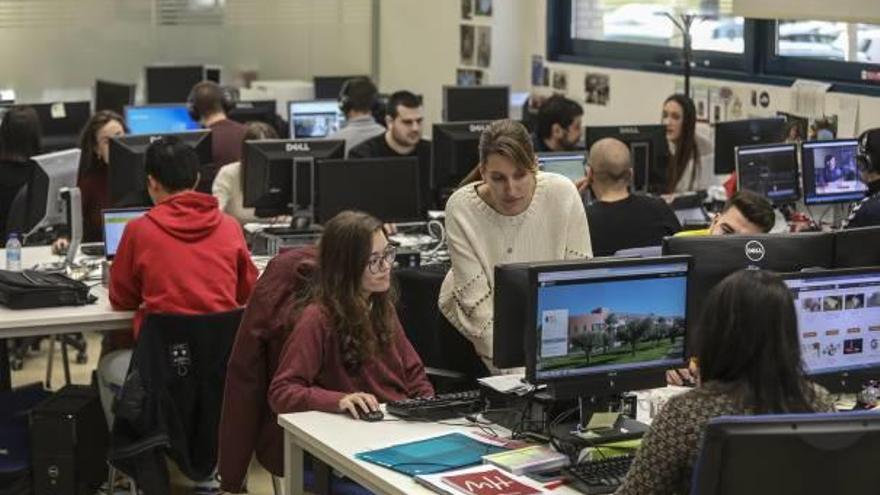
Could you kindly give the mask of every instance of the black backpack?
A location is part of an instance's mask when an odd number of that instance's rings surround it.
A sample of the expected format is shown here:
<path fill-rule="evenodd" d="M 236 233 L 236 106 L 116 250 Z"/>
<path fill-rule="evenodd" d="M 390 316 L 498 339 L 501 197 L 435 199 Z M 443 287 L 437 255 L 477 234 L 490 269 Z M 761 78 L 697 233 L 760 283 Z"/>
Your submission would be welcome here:
<path fill-rule="evenodd" d="M 89 287 L 85 284 L 58 273 L 46 273 L 29 270 L 21 271 L 0 270 L 0 304 L 12 309 L 26 309 L 61 306 L 75 306 L 93 303 L 98 299 L 89 293 Z"/>

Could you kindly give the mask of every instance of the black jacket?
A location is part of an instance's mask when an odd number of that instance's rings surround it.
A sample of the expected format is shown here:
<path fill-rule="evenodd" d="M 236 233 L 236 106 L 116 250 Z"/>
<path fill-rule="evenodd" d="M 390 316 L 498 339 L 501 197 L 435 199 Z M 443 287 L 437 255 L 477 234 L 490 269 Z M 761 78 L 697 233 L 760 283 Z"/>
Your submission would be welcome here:
<path fill-rule="evenodd" d="M 868 184 L 869 190 L 866 197 L 854 206 L 844 224 L 844 228 L 850 228 L 876 226 L 880 226 L 880 179 Z"/>

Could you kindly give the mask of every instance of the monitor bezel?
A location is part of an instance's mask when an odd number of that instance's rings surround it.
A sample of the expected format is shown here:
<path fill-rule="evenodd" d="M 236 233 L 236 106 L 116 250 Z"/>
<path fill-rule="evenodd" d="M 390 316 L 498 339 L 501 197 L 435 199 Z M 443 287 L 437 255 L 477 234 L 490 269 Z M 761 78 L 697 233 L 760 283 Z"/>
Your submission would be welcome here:
<path fill-rule="evenodd" d="M 808 196 L 808 188 L 806 182 L 806 174 L 804 170 L 805 159 L 807 152 L 812 152 L 813 148 L 824 147 L 830 147 L 834 145 L 842 145 L 847 143 L 857 147 L 859 141 L 855 138 L 849 138 L 847 139 L 840 139 L 817 141 L 809 141 L 801 144 L 799 160 L 801 167 L 802 195 L 803 202 L 807 205 L 838 204 L 844 204 L 856 202 L 864 198 L 867 192 L 867 190 L 846 195 L 820 195 L 814 192 L 812 196 Z M 814 183 L 810 189 L 815 190 L 815 163 L 812 163 L 813 177 Z"/>
<path fill-rule="evenodd" d="M 802 177 L 797 143 L 782 143 L 772 143 L 736 146 L 734 149 L 735 163 L 735 174 L 737 190 L 743 190 L 741 179 L 741 172 L 740 153 L 743 151 L 752 151 L 773 148 L 788 148 L 787 151 L 790 154 L 794 164 L 794 176 L 795 191 L 793 195 L 782 198 L 772 198 L 763 196 L 775 206 L 790 204 L 796 202 L 803 198 Z"/>

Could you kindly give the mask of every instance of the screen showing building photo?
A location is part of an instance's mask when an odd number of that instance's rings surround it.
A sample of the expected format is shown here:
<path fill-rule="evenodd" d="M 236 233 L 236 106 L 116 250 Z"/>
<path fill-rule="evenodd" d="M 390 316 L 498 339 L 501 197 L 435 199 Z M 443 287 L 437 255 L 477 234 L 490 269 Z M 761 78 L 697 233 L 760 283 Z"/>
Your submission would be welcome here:
<path fill-rule="evenodd" d="M 808 373 L 818 374 L 880 365 L 880 272 L 802 279 L 791 279 L 786 281 L 795 299 L 804 364 Z"/>
<path fill-rule="evenodd" d="M 538 295 L 538 317 L 536 377 L 544 379 L 628 369 L 680 364 L 683 360 L 687 284 L 686 263 L 672 265 L 654 265 L 598 270 L 582 270 L 581 276 L 561 276 L 556 280 L 539 280 Z"/>

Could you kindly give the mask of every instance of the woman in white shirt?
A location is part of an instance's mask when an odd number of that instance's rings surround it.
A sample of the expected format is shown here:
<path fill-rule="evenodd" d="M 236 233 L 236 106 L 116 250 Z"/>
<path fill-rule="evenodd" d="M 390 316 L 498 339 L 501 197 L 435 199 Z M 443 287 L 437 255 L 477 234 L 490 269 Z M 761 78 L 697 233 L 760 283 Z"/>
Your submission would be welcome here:
<path fill-rule="evenodd" d="M 234 217 L 243 225 L 247 223 L 265 221 L 257 217 L 254 208 L 245 208 L 243 203 L 244 176 L 242 171 L 246 164 L 246 157 L 245 142 L 254 140 L 277 139 L 278 135 L 272 127 L 262 122 L 248 122 L 246 128 L 242 143 L 241 161 L 228 164 L 222 167 L 215 177 L 212 187 L 212 195 L 218 199 L 219 206 L 222 211 Z"/>
<path fill-rule="evenodd" d="M 452 266 L 441 287 L 439 302 L 440 310 L 452 324 L 473 343 L 475 349 L 490 369 L 493 351 L 493 293 L 495 264 L 587 258 L 592 256 L 588 225 L 582 200 L 573 182 L 561 175 L 539 172 L 531 140 L 525 127 L 513 120 L 501 120 L 492 123 L 482 134 L 479 145 L 479 163 L 446 204 L 446 226 L 449 252 Z"/>
<path fill-rule="evenodd" d="M 666 128 L 666 135 L 669 148 L 669 156 L 665 186 L 661 193 L 671 194 L 708 189 L 710 186 L 720 184 L 720 180 L 714 175 L 714 147 L 711 141 L 699 135 L 696 131 L 696 110 L 693 101 L 683 94 L 673 94 L 665 100 L 662 113 L 662 123 Z"/>

